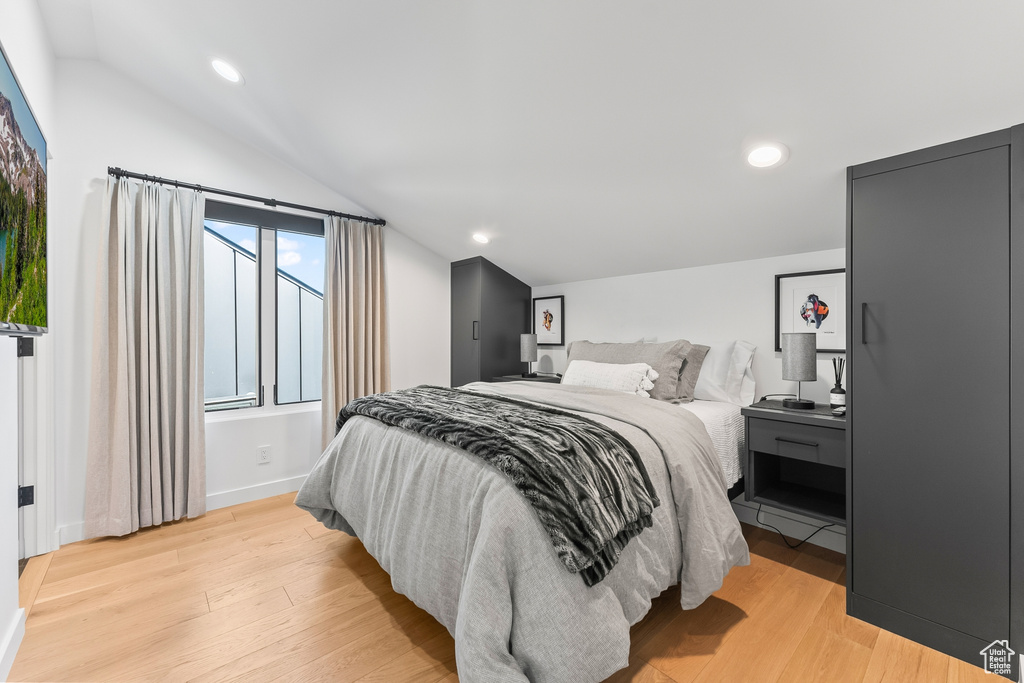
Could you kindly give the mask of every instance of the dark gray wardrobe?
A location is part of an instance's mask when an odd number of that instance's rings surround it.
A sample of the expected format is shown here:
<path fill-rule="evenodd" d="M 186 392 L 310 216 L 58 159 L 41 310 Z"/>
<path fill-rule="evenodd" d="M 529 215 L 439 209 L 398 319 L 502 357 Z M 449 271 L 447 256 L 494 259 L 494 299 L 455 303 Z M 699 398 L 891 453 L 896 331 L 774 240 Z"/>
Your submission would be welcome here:
<path fill-rule="evenodd" d="M 489 381 L 494 377 L 525 372 L 526 365 L 520 361 L 520 335 L 530 331 L 530 319 L 531 287 L 480 256 L 451 263 L 451 386 L 458 386 L 475 381 Z"/>
<path fill-rule="evenodd" d="M 995 640 L 1008 640 L 1017 653 L 1024 651 L 1024 402 L 1013 398 L 1012 386 L 1024 389 L 1024 139 L 1019 127 L 848 168 L 848 356 L 849 360 L 848 467 L 848 614 L 982 667 L 980 650 Z"/>

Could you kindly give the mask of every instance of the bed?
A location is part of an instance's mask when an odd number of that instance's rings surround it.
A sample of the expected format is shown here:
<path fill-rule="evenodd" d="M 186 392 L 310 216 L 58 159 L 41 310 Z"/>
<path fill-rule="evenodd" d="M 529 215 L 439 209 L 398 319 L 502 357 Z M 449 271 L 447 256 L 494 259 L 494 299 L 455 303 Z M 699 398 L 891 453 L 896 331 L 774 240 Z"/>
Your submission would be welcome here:
<path fill-rule="evenodd" d="M 721 422 L 722 409 L 677 405 L 607 390 L 544 383 L 512 382 L 468 384 L 464 389 L 486 395 L 499 395 L 578 414 L 611 428 L 631 443 L 640 457 L 661 504 L 653 510 L 651 526 L 626 544 L 613 570 L 599 583 L 589 587 L 561 564 L 533 508 L 502 474 L 471 454 L 432 438 L 359 416 L 351 417 L 323 454 L 297 495 L 296 503 L 327 526 L 357 536 L 391 577 L 394 588 L 438 619 L 454 635 L 459 676 L 464 681 L 599 681 L 628 664 L 629 628 L 646 614 L 654 597 L 678 582 L 682 609 L 695 608 L 718 588 L 731 567 L 749 563 L 748 549 L 726 495 L 729 482 L 704 420 Z"/>
<path fill-rule="evenodd" d="M 707 400 L 695 400 L 689 403 L 681 404 L 677 408 L 693 413 L 704 424 L 723 470 L 726 485 L 730 489 L 729 498 L 732 499 L 742 491 L 743 465 L 746 452 L 744 419 L 741 413 L 741 406 L 730 402 Z"/>

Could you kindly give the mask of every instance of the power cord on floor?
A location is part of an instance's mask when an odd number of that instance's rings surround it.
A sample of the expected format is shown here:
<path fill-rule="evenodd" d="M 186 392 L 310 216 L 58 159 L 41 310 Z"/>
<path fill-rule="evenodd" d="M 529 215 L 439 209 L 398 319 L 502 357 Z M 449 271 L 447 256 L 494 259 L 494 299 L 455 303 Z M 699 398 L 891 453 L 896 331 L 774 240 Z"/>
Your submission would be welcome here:
<path fill-rule="evenodd" d="M 836 525 L 833 523 L 827 524 L 818 528 L 808 536 L 796 544 L 791 544 L 786 536 L 777 528 L 761 521 L 760 518 L 762 505 L 759 504 L 755 518 L 759 525 L 774 530 L 778 533 L 789 548 L 796 549 L 822 530 L 823 530 Z"/>

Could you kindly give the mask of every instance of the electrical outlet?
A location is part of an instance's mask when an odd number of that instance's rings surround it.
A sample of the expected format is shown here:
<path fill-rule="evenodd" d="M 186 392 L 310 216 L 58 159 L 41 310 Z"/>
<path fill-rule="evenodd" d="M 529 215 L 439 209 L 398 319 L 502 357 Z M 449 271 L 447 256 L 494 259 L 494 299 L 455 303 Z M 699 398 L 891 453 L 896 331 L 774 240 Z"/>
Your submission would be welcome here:
<path fill-rule="evenodd" d="M 257 447 L 257 464 L 263 464 L 271 462 L 271 447 L 268 445 Z"/>

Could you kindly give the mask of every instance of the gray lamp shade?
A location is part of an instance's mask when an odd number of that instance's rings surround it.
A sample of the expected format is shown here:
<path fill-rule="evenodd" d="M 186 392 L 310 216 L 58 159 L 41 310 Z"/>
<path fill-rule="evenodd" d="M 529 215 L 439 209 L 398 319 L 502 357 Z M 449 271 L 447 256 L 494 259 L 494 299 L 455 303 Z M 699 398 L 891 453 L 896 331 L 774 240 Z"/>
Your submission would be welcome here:
<path fill-rule="evenodd" d="M 538 358 L 537 339 L 537 334 L 522 334 L 520 348 L 521 362 L 536 362 Z"/>
<path fill-rule="evenodd" d="M 815 381 L 817 377 L 816 354 L 816 345 L 817 335 L 813 332 L 805 333 L 782 333 L 781 337 L 782 359 L 782 379 L 788 381 Z"/>

